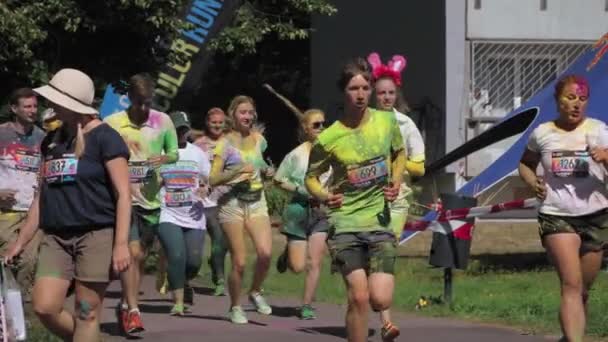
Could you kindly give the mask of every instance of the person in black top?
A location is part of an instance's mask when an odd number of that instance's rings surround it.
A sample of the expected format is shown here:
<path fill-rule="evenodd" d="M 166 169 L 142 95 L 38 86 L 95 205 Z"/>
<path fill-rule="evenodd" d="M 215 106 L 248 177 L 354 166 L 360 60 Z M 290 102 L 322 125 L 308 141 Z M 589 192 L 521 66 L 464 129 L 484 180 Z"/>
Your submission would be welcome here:
<path fill-rule="evenodd" d="M 128 268 L 130 261 L 128 246 L 128 232 L 130 221 L 131 201 L 127 161 L 129 153 L 125 143 L 117 132 L 99 120 L 97 111 L 91 106 L 94 96 L 93 82 L 86 74 L 74 69 L 62 69 L 52 78 L 48 85 L 35 89 L 38 94 L 46 98 L 63 124 L 60 128 L 50 133 L 41 143 L 41 152 L 43 163 L 40 174 L 40 185 L 36 193 L 26 221 L 15 243 L 10 246 L 4 260 L 9 262 L 23 250 L 39 227 L 44 233 L 39 253 L 37 270 L 32 297 L 34 310 L 44 325 L 53 333 L 67 340 L 76 341 L 100 341 L 99 322 L 104 294 L 113 272 L 122 272 Z M 75 281 L 76 305 L 74 317 L 64 309 L 64 301 L 73 278 Z"/>

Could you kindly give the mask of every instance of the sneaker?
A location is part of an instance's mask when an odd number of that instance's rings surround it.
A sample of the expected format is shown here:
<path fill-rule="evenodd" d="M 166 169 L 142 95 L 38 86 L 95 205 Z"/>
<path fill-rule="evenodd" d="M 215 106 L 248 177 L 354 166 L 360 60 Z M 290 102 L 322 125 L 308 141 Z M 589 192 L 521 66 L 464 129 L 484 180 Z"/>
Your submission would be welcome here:
<path fill-rule="evenodd" d="M 145 330 L 141 319 L 141 315 L 138 309 L 134 309 L 130 311 L 129 310 L 127 320 L 126 329 L 125 329 L 127 334 L 134 334 L 142 332 Z"/>
<path fill-rule="evenodd" d="M 194 306 L 194 291 L 192 287 L 190 285 L 186 284 L 184 288 L 184 303 L 190 305 L 190 306 Z"/>
<path fill-rule="evenodd" d="M 278 258 L 276 264 L 276 268 L 279 273 L 283 273 L 286 272 L 287 268 L 288 258 L 288 250 L 287 246 L 286 246 L 283 252 Z"/>
<path fill-rule="evenodd" d="M 127 330 L 128 322 L 128 307 L 124 306 L 119 302 L 115 310 L 116 319 L 118 323 L 119 329 L 121 333 L 126 334 Z"/>
<path fill-rule="evenodd" d="M 235 306 L 230 309 L 229 314 L 229 318 L 232 323 L 237 324 L 247 324 L 248 320 L 243 309 L 239 306 Z"/>
<path fill-rule="evenodd" d="M 305 320 L 312 320 L 316 318 L 315 312 L 313 308 L 308 304 L 304 304 L 300 309 L 300 319 Z"/>
<path fill-rule="evenodd" d="M 175 304 L 172 308 L 170 312 L 170 315 L 173 316 L 184 316 L 185 310 L 185 306 L 182 304 Z"/>
<path fill-rule="evenodd" d="M 225 287 L 224 282 L 222 279 L 220 282 L 219 280 L 215 287 L 213 295 L 216 296 L 225 296 Z"/>
<path fill-rule="evenodd" d="M 267 303 L 263 296 L 259 292 L 257 293 L 253 293 L 249 295 L 249 299 L 252 304 L 256 307 L 257 312 L 258 312 L 265 315 L 269 315 L 272 313 L 272 309 Z"/>
<path fill-rule="evenodd" d="M 381 332 L 382 341 L 385 342 L 391 342 L 395 340 L 400 334 L 400 331 L 398 327 L 394 325 L 390 322 L 388 322 L 382 327 Z"/>

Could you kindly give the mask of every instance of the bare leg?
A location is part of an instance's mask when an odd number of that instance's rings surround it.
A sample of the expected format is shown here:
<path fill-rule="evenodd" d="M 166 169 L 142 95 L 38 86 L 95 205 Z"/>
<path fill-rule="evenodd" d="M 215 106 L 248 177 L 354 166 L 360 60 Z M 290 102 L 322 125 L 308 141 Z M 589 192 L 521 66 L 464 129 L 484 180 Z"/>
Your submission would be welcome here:
<path fill-rule="evenodd" d="M 108 283 L 96 283 L 76 281 L 75 326 L 73 341 L 76 342 L 100 341 L 100 319 L 103 299 Z"/>
<path fill-rule="evenodd" d="M 549 235 L 544 238 L 544 244 L 554 263 L 560 279 L 561 288 L 560 321 L 563 333 L 566 339 L 571 342 L 582 342 L 585 328 L 585 316 L 582 298 L 583 290 L 583 279 L 579 254 L 581 243 L 580 237 L 576 234 L 570 233 L 558 233 Z"/>
<path fill-rule="evenodd" d="M 54 334 L 66 340 L 70 340 L 74 333 L 74 316 L 64 309 L 64 303 L 70 283 L 70 281 L 64 279 L 48 277 L 40 277 L 35 280 L 32 296 L 33 309 L 36 314 L 45 327 Z"/>
<path fill-rule="evenodd" d="M 246 227 L 255 247 L 257 256 L 254 275 L 250 291 L 250 293 L 260 292 L 262 284 L 266 277 L 270 266 L 272 243 L 272 235 L 269 217 L 266 216 L 252 218 L 247 222 Z"/>
<path fill-rule="evenodd" d="M 301 273 L 306 267 L 307 242 L 304 240 L 293 240 L 288 242 L 288 263 L 289 269 L 293 272 L 297 274 Z"/>
<path fill-rule="evenodd" d="M 367 275 L 363 269 L 357 269 L 344 276 L 344 279 L 346 284 L 348 297 L 348 306 L 346 316 L 346 320 L 347 338 L 349 342 L 363 342 L 367 340 L 369 300 L 370 299 L 369 295 Z"/>
<path fill-rule="evenodd" d="M 222 224 L 222 228 L 227 239 L 231 257 L 232 267 L 228 281 L 229 293 L 232 307 L 240 305 L 240 293 L 246 258 L 246 248 L 244 240 L 244 222 L 235 221 L 237 222 L 225 223 Z"/>
<path fill-rule="evenodd" d="M 315 292 L 317 287 L 321 269 L 321 265 L 326 249 L 326 244 L 325 242 L 327 235 L 326 233 L 315 233 L 310 236 L 308 242 L 308 268 L 305 283 L 303 302 L 304 305 L 310 305 L 314 299 Z"/>

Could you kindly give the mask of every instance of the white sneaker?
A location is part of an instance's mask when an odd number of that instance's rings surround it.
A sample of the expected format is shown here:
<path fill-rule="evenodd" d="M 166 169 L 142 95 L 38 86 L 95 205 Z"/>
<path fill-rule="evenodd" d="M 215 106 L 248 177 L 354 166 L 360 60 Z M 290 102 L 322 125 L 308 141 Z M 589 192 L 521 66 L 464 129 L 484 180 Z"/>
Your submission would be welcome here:
<path fill-rule="evenodd" d="M 233 324 L 247 324 L 248 320 L 243 309 L 239 306 L 235 306 L 230 309 L 229 314 L 229 318 Z"/>
<path fill-rule="evenodd" d="M 255 306 L 257 310 L 260 314 L 269 315 L 272 313 L 272 309 L 267 303 L 263 296 L 258 292 L 259 293 L 253 293 L 249 295 L 249 299 L 251 303 Z"/>

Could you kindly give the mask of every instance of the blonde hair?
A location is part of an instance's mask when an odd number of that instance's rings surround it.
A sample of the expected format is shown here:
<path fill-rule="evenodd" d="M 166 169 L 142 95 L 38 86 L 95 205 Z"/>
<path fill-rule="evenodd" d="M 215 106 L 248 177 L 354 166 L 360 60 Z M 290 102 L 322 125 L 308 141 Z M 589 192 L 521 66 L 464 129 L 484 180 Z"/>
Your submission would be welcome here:
<path fill-rule="evenodd" d="M 234 130 L 235 128 L 236 117 L 235 117 L 238 106 L 244 103 L 250 103 L 254 108 L 253 123 L 252 130 L 261 134 L 264 132 L 264 125 L 257 122 L 258 116 L 255 110 L 255 104 L 254 100 L 250 96 L 242 95 L 237 95 L 232 99 L 230 103 L 227 111 L 226 122 L 226 126 Z"/>
<path fill-rule="evenodd" d="M 304 142 L 308 140 L 307 135 L 305 131 L 305 126 L 310 118 L 311 117 L 316 114 L 321 114 L 325 118 L 325 114 L 322 110 L 313 108 L 313 109 L 306 110 L 302 115 L 297 118 L 299 118 L 299 122 L 300 124 L 298 130 L 298 139 L 300 142 Z"/>
<path fill-rule="evenodd" d="M 80 159 L 84 153 L 86 146 L 82 124 L 79 122 L 77 125 L 77 130 L 75 139 L 74 154 L 76 158 Z M 49 148 L 53 148 L 60 143 L 64 142 L 68 139 L 67 130 L 67 125 L 63 124 L 56 130 L 56 132 L 53 137 L 51 144 L 49 144 Z M 80 115 L 86 115 L 84 114 L 77 114 Z"/>

